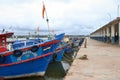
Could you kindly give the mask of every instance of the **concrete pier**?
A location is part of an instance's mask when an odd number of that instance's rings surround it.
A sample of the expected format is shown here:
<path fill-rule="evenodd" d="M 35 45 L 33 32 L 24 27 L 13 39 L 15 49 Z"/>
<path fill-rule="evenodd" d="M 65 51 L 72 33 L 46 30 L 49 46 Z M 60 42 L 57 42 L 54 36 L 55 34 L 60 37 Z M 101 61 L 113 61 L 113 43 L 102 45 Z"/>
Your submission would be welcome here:
<path fill-rule="evenodd" d="M 81 47 L 78 53 L 76 58 L 73 63 L 64 79 L 65 80 L 120 80 L 120 47 L 118 45 L 114 45 L 105 43 L 90 39 L 87 39 L 87 48 L 84 48 L 84 43 Z M 88 58 L 88 60 L 80 60 L 79 57 L 85 54 L 86 54 Z"/>

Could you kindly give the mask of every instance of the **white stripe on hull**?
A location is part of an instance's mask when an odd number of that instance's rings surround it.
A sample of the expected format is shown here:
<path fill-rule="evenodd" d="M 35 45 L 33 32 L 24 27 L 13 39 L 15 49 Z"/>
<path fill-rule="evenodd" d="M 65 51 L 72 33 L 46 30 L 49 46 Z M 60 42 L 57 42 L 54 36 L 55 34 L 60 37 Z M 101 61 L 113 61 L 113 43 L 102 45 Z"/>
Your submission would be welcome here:
<path fill-rule="evenodd" d="M 45 72 L 35 72 L 37 73 L 32 73 L 19 75 L 11 76 L 7 76 L 3 77 L 4 79 L 17 78 L 26 77 L 37 76 L 41 76 L 41 77 L 45 75 Z"/>

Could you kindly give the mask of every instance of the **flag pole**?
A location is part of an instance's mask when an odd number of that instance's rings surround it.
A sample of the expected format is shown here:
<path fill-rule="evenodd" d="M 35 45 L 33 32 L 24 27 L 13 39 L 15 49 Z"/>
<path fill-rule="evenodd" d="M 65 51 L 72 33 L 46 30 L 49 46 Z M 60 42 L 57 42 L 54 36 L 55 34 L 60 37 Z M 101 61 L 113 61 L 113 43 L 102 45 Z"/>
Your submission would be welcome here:
<path fill-rule="evenodd" d="M 40 27 L 38 25 L 37 29 L 38 35 L 38 39 L 39 37 Z"/>
<path fill-rule="evenodd" d="M 44 2 L 43 1 L 43 6 L 45 11 L 46 19 L 47 24 L 48 28 L 49 35 L 48 35 L 50 38 L 50 32 L 49 21 L 47 13 Z M 43 17 L 44 19 L 44 14 Z"/>

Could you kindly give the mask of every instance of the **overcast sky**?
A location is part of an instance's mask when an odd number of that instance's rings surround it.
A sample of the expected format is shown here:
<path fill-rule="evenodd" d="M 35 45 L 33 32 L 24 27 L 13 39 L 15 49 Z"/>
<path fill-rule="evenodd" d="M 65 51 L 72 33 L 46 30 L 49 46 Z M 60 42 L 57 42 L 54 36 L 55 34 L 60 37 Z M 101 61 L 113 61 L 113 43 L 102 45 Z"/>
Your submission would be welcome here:
<path fill-rule="evenodd" d="M 43 18 L 42 20 L 42 2 L 44 1 L 47 13 L 49 20 L 49 24 L 50 30 L 54 30 L 56 34 L 63 32 L 67 34 L 71 34 L 86 35 L 94 31 L 104 25 L 110 21 L 114 19 L 118 16 L 117 14 L 117 10 L 118 4 L 120 1 L 118 0 L 0 0 L 0 29 L 1 31 L 4 27 L 7 30 L 11 30 L 15 32 L 15 34 L 23 34 L 34 33 L 37 29 L 38 25 L 40 28 L 40 34 L 48 33 L 48 28 L 45 18 L 46 20 L 46 15 L 44 20 Z"/>

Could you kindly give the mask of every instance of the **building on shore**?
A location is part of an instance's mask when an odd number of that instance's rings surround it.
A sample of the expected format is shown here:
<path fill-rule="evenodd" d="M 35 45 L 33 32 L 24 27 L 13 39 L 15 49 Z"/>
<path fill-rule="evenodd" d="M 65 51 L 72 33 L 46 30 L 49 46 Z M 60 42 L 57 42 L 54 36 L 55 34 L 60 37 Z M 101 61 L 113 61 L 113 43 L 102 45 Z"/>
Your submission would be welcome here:
<path fill-rule="evenodd" d="M 117 17 L 117 18 L 113 20 L 107 24 L 98 29 L 90 34 L 90 38 L 97 40 L 102 41 L 107 43 L 116 44 L 120 45 L 120 17 Z"/>

